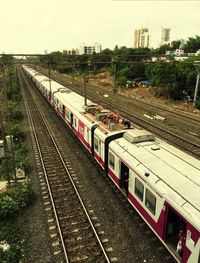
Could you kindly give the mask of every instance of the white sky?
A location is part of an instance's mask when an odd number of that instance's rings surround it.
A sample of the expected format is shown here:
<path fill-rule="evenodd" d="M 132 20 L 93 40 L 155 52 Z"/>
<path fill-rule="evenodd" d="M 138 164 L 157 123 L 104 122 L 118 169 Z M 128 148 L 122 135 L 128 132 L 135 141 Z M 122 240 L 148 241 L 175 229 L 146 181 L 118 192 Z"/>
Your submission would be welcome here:
<path fill-rule="evenodd" d="M 134 30 L 142 26 L 146 26 L 149 28 L 151 37 L 151 46 L 157 47 L 161 38 L 161 27 L 167 27 L 171 28 L 171 40 L 176 40 L 182 38 L 186 39 L 191 36 L 200 35 L 200 0 L 195 1 L 189 0 L 179 1 L 171 0 L 172 1 L 162 0 L 153 1 L 133 0 L 0 0 L 0 22 L 0 53 L 43 53 L 45 49 L 49 52 L 66 49 L 78 48 L 82 42 L 89 44 L 96 42 L 101 43 L 103 48 L 108 48 L 113 49 L 115 45 L 133 47 L 133 40 Z"/>

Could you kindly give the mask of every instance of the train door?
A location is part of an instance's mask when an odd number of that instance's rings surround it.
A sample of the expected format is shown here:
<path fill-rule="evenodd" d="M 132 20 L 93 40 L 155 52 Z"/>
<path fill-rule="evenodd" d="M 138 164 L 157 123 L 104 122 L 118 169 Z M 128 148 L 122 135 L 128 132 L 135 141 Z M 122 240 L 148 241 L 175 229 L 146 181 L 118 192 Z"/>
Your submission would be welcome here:
<path fill-rule="evenodd" d="M 73 113 L 70 113 L 70 121 L 71 127 L 73 127 L 74 119 Z"/>
<path fill-rule="evenodd" d="M 165 240 L 168 245 L 172 250 L 177 251 L 178 255 L 182 257 L 184 248 L 185 247 L 186 231 L 187 226 L 185 221 L 183 221 L 179 215 L 172 209 L 169 207 L 167 207 L 166 225 L 165 234 Z"/>
<path fill-rule="evenodd" d="M 125 192 L 128 197 L 128 193 L 129 179 L 129 169 L 121 160 L 120 175 L 120 186 L 123 192 L 124 190 Z"/>
<path fill-rule="evenodd" d="M 101 140 L 99 140 L 99 156 L 102 160 L 102 147 Z"/>
<path fill-rule="evenodd" d="M 86 125 L 84 128 L 84 140 L 89 144 L 90 144 L 89 140 L 90 136 L 89 131 L 89 127 L 88 129 Z"/>
<path fill-rule="evenodd" d="M 65 105 L 63 105 L 62 111 L 62 115 L 65 120 Z"/>

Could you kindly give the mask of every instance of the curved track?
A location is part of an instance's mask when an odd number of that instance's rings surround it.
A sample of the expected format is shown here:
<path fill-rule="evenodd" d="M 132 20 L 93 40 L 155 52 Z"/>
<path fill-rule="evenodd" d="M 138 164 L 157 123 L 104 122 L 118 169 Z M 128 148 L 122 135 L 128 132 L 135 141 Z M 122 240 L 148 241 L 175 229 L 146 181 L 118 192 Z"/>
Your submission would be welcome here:
<path fill-rule="evenodd" d="M 174 259 L 167 249 L 165 247 L 155 235 L 149 228 L 143 220 L 138 214 L 127 200 L 126 198 L 121 191 L 119 191 L 113 183 L 111 179 L 107 177 L 99 167 L 98 168 L 100 169 L 100 173 L 105 179 L 111 188 L 112 188 L 115 193 L 117 198 L 119 198 L 122 204 L 127 210 L 130 214 L 132 218 L 133 222 L 133 224 L 137 225 L 136 229 L 134 231 L 134 235 L 137 240 L 131 247 L 132 252 L 134 253 L 134 257 L 137 258 L 142 256 L 139 255 L 144 255 L 144 254 L 141 236 L 140 238 L 138 238 L 141 234 L 138 232 L 141 232 L 143 237 L 145 241 L 144 243 L 144 247 L 145 253 L 149 254 L 148 249 L 155 252 L 150 252 L 148 260 L 150 262 L 159 262 L 161 261 L 155 261 L 155 254 L 160 254 L 158 255 L 162 258 L 161 262 L 171 262 L 169 263 L 174 262 Z M 113 257 L 110 259 L 112 262 L 116 260 L 117 259 Z M 120 241 L 120 244 L 123 244 L 123 241 Z M 155 250 L 159 250 L 156 253 Z M 38 97 L 39 95 L 39 90 L 38 92 Z M 148 243 L 148 248 L 146 246 Z M 153 255 L 152 257 L 152 253 L 154 253 Z M 127 261 L 125 262 L 129 262 L 131 261 Z M 132 261 L 130 262 L 134 262 L 136 261 Z M 46 102 L 45 98 L 44 101 Z M 79 180 L 81 180 L 80 177 Z"/>
<path fill-rule="evenodd" d="M 88 90 L 90 92 L 95 89 L 101 97 L 105 94 L 105 92 L 114 98 L 119 99 L 124 102 L 129 103 L 133 103 L 138 106 L 143 108 L 144 110 L 147 109 L 155 113 L 159 110 L 160 111 L 164 114 L 169 114 L 175 118 L 180 117 L 183 121 L 192 123 L 195 125 L 199 125 L 200 123 L 200 114 L 198 115 L 193 114 L 185 111 L 182 111 L 178 109 L 173 109 L 169 106 L 162 105 L 158 103 L 152 102 L 146 99 L 137 98 L 135 97 L 131 97 L 125 94 L 121 93 L 115 93 L 114 95 L 113 91 L 109 90 L 109 89 L 102 86 L 94 85 L 93 86 L 91 82 L 87 84 Z M 53 72 L 53 74 L 51 74 L 51 77 L 63 85 L 68 85 L 73 89 L 72 83 L 72 79 L 67 76 L 63 76 L 62 74 L 58 74 Z M 75 87 L 76 92 L 77 90 L 82 91 L 83 82 L 79 80 L 75 79 Z M 47 72 L 43 69 L 42 68 L 42 73 L 47 75 Z M 71 84 L 69 85 L 69 81 Z"/>
<path fill-rule="evenodd" d="M 56 239 L 54 243 L 55 244 L 60 247 L 65 262 L 110 262 L 109 258 L 106 252 L 83 202 L 73 181 L 73 175 L 71 174 L 64 161 L 48 126 L 41 112 L 40 112 L 36 102 L 32 97 L 31 93 L 28 87 L 29 86 L 25 78 L 22 79 L 20 73 L 20 81 L 22 86 L 26 87 L 24 90 L 26 99 L 25 104 L 32 127 L 40 158 L 41 165 L 46 182 L 48 190 L 47 194 L 51 202 L 51 212 L 55 223 L 56 221 L 56 227 L 54 235 Z"/>
<path fill-rule="evenodd" d="M 106 91 L 113 100 L 107 99 L 102 99 L 102 94 L 105 94 L 105 89 L 102 93 L 102 89 L 95 87 L 99 91 L 95 94 L 93 85 L 93 92 L 91 92 L 92 86 L 88 84 L 88 88 L 89 93 L 88 97 L 95 102 L 103 105 L 110 109 L 114 110 L 114 111 L 118 112 L 125 117 L 130 119 L 133 123 L 142 127 L 150 131 L 165 140 L 188 153 L 194 156 L 200 160 L 200 145 L 199 141 L 193 140 L 189 137 L 182 134 L 178 134 L 177 130 L 174 131 L 172 128 L 168 127 L 162 123 L 157 122 L 154 120 L 147 119 L 143 117 L 135 112 L 133 114 L 131 110 L 126 110 L 124 107 L 124 103 L 128 103 L 134 100 L 134 103 L 138 103 L 144 107 L 146 106 L 143 105 L 144 101 L 140 101 L 136 99 L 130 98 L 123 96 L 125 99 L 125 101 L 122 101 L 122 94 L 114 94 L 110 91 Z M 175 118 L 179 117 L 184 121 L 191 123 L 199 128 L 200 118 L 191 114 L 179 111 L 174 111 L 166 107 L 162 107 L 159 105 L 153 105 L 145 101 L 145 105 L 153 108 L 162 109 L 162 111 L 170 113 Z M 83 95 L 83 88 L 81 88 L 82 83 L 79 80 L 73 89 L 72 84 L 66 84 L 66 78 L 64 75 L 62 79 L 55 78 L 55 80 L 71 89 L 80 94 Z M 121 99 L 121 103 L 119 105 L 119 99 Z M 90 95 L 94 93 L 95 95 Z"/>

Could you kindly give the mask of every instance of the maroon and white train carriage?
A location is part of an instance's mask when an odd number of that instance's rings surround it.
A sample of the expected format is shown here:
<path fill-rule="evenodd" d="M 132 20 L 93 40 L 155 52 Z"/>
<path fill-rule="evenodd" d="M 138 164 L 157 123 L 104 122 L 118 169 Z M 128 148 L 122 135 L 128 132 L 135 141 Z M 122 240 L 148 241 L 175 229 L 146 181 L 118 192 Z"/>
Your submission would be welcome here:
<path fill-rule="evenodd" d="M 179 260 L 190 263 L 198 261 L 200 246 L 200 162 L 189 155 L 163 141 L 157 139 L 151 134 L 143 130 L 133 129 L 126 132 L 123 137 L 111 142 L 109 146 L 109 174 L 114 180 L 118 187 L 125 184 L 123 174 L 128 172 L 128 198 L 138 212 L 160 239 L 175 256 Z M 176 251 L 177 245 L 180 239 L 180 227 L 185 231 L 185 240 L 182 249 L 181 258 Z"/>
<path fill-rule="evenodd" d="M 200 261 L 199 250 L 200 252 L 200 161 L 179 150 L 163 141 L 159 140 L 149 133 L 141 129 L 137 128 L 126 130 L 130 125 L 125 125 L 121 118 L 115 114 L 98 106 L 89 101 L 87 107 L 84 107 L 84 98 L 54 81 L 51 81 L 51 91 L 46 77 L 26 67 L 24 67 L 42 93 L 83 144 L 91 153 L 99 164 L 112 179 L 115 184 L 126 194 L 129 201 L 159 238 L 174 256 L 178 260 L 182 262 L 195 263 Z M 181 253 L 181 257 L 176 251 L 176 247 L 180 240 L 182 242 Z M 179 236 L 182 230 L 182 237 Z"/>

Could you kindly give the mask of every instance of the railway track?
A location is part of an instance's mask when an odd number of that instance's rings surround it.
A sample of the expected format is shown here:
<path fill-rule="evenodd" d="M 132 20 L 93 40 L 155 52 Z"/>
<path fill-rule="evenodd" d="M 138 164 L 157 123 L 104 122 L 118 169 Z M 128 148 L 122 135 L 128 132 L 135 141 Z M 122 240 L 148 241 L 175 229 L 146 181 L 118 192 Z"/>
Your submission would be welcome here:
<path fill-rule="evenodd" d="M 115 93 L 114 95 L 113 91 L 103 87 L 104 86 L 98 87 L 97 85 L 93 85 L 89 83 L 87 85 L 89 91 L 93 90 L 94 92 L 94 86 L 98 93 L 101 97 L 106 93 L 110 96 L 111 96 L 119 100 L 119 99 L 129 103 L 134 103 L 134 105 L 144 108 L 149 110 L 155 113 L 159 110 L 161 112 L 164 114 L 168 113 L 175 118 L 179 117 L 186 122 L 191 122 L 195 125 L 199 125 L 200 121 L 200 115 L 196 115 L 177 109 L 175 110 L 168 106 L 162 105 L 158 103 L 153 102 L 149 102 L 148 100 L 143 98 L 143 99 L 131 97 L 125 94 L 121 93 Z M 52 76 L 53 79 L 63 85 L 69 85 L 72 90 L 73 86 L 66 82 L 69 77 L 63 76 L 60 74 L 53 73 Z M 75 91 L 77 91 L 77 87 L 82 93 L 83 88 L 83 84 L 81 81 L 77 80 L 75 82 L 76 86 Z M 47 75 L 46 71 L 42 68 L 42 73 Z"/>
<path fill-rule="evenodd" d="M 200 159 L 200 144 L 198 144 L 178 135 L 169 130 L 168 130 L 164 127 L 159 126 L 159 125 L 152 121 L 147 120 L 135 114 L 134 115 L 115 104 L 107 103 L 105 103 L 105 101 L 97 99 L 93 96 L 93 100 L 100 103 L 105 105 L 111 109 L 113 109 L 117 111 L 124 116 L 125 116 L 130 119 L 133 123 L 138 125 L 150 131 L 158 136 L 163 139 L 178 147 L 199 159 Z"/>
<path fill-rule="evenodd" d="M 46 182 L 44 187 L 46 203 L 49 203 L 49 222 L 53 223 L 49 228 L 51 235 L 54 239 L 53 243 L 54 249 L 54 256 L 58 255 L 59 259 L 61 258 L 66 262 L 111 262 L 107 253 L 83 202 L 73 180 L 73 176 L 64 161 L 58 148 L 51 132 L 41 112 L 40 112 L 36 102 L 32 97 L 31 93 L 28 87 L 29 85 L 25 78 L 20 77 L 22 73 L 19 75 L 21 86 L 26 86 L 23 92 L 25 93 L 26 100 L 25 101 L 25 105 L 34 135 L 39 155 L 40 169 L 40 175 L 43 176 Z"/>
<path fill-rule="evenodd" d="M 102 178 L 103 176 L 109 185 L 109 187 L 113 189 L 113 191 L 116 195 L 116 196 L 120 201 L 123 207 L 125 207 L 129 214 L 130 214 L 135 225 L 137 225 L 136 229 L 134 231 L 134 235 L 139 236 L 140 236 L 139 232 L 141 231 L 146 244 L 150 245 L 152 251 L 159 250 L 156 253 L 160 254 L 161 259 L 162 257 L 162 262 L 167 262 L 171 263 L 175 261 L 173 257 L 166 248 L 162 245 L 160 241 L 155 235 L 149 228 L 143 220 L 134 209 L 130 203 L 129 203 L 124 195 L 113 183 L 111 179 L 104 174 L 104 173 L 96 163 L 93 159 L 95 165 L 97 165 L 99 172 Z M 141 243 L 141 237 L 137 244 L 135 244 L 131 247 L 132 251 L 134 251 L 136 258 L 136 255 L 141 254 L 141 256 L 144 252 L 143 250 L 143 246 Z M 140 262 L 157 262 L 154 257 L 155 256 L 148 258 L 148 261 L 145 260 Z M 112 257 L 110 262 L 116 261 L 117 258 Z M 135 262 L 139 262 L 137 261 L 132 261 Z M 80 145 L 82 146 L 81 142 Z"/>
<path fill-rule="evenodd" d="M 138 125 L 146 129 L 179 148 L 199 159 L 200 159 L 200 143 L 192 140 L 188 137 L 183 136 L 176 133 L 168 127 L 159 123 L 154 120 L 150 120 L 143 117 L 136 113 L 134 114 L 127 110 L 125 110 L 123 106 L 119 106 L 119 101 L 118 103 L 119 95 L 121 98 L 121 94 L 114 94 L 110 92 L 113 98 L 111 102 L 104 99 L 99 98 L 99 96 L 89 94 L 88 97 L 95 102 L 104 106 L 119 113 L 123 116 L 130 119 L 133 123 Z M 186 114 L 179 111 L 174 112 L 166 107 L 164 108 L 158 105 L 154 105 L 153 107 L 161 109 L 168 112 L 173 115 L 177 115 L 182 118 L 186 121 L 191 122 L 198 127 L 200 122 L 200 118 L 190 114 L 184 115 Z M 63 85 L 69 88 L 82 95 L 83 95 L 83 91 L 81 89 L 77 90 L 77 88 L 73 88 L 72 85 L 66 84 L 63 80 L 58 82 Z M 129 98 L 125 96 L 127 100 L 133 100 L 140 104 L 142 103 L 137 100 Z M 144 103 L 147 105 L 152 106 L 150 103 Z M 105 91 L 108 93 L 110 91 Z M 80 87 L 80 85 L 77 86 Z M 56 80 L 57 82 L 57 77 Z"/>

